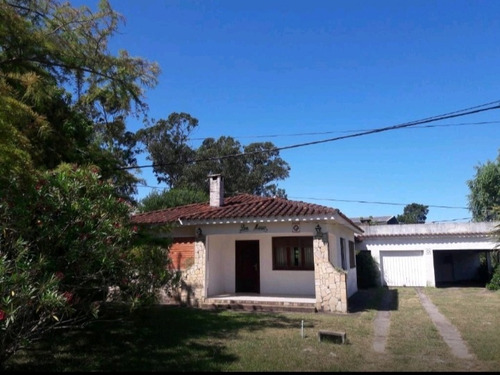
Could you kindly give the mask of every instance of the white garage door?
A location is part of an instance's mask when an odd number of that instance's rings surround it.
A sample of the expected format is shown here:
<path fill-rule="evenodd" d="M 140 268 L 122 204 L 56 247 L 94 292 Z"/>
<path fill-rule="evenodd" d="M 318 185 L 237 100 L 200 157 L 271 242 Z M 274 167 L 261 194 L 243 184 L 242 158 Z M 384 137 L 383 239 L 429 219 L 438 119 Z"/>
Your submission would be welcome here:
<path fill-rule="evenodd" d="M 381 263 L 381 271 L 384 285 L 391 286 L 425 286 L 425 273 L 423 251 L 380 251 Z"/>

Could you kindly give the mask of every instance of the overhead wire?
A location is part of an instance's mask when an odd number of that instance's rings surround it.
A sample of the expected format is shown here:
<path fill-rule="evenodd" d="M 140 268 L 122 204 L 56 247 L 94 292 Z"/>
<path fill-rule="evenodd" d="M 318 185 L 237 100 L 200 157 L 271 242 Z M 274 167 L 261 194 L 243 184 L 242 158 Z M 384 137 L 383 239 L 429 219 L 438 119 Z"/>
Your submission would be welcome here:
<path fill-rule="evenodd" d="M 277 147 L 270 150 L 261 150 L 249 153 L 245 153 L 235 154 L 218 157 L 202 159 L 194 159 L 188 163 L 194 163 L 204 161 L 220 160 L 229 158 L 268 152 L 272 152 L 295 148 L 324 143 L 350 138 L 356 137 L 393 130 L 411 127 L 426 127 L 453 126 L 453 124 L 430 125 L 420 126 L 419 125 L 446 119 L 460 117 L 468 115 L 492 110 L 500 108 L 500 100 L 495 101 L 472 107 L 422 119 L 391 126 L 367 130 L 352 134 L 321 140 L 292 145 L 281 147 Z M 404 203 L 384 202 L 374 202 L 358 200 L 325 199 L 315 198 L 293 198 L 296 199 L 322 200 L 375 204 L 396 205 L 403 206 L 408 205 Z M 174 165 L 179 163 L 153 164 L 147 165 L 127 167 L 122 167 L 118 169 L 135 169 L 167 165 Z M 466 207 L 462 207 L 438 205 L 426 205 L 429 207 L 451 209 L 469 209 Z M 441 220 L 444 221 L 450 221 L 467 220 L 470 218 L 460 218 L 462 219 Z M 492 121 L 490 122 L 485 122 L 471 123 L 475 124 L 498 123 Z M 143 187 L 156 188 L 160 189 L 162 187 L 155 187 L 146 185 L 142 185 Z M 455 125 L 467 125 L 470 123 L 454 124 Z"/>
<path fill-rule="evenodd" d="M 252 155 L 263 153 L 267 153 L 302 147 L 325 143 L 351 138 L 360 137 L 362 136 L 415 126 L 446 119 L 460 117 L 500 108 L 500 100 L 495 101 L 472 107 L 426 118 L 419 120 L 412 121 L 396 125 L 373 129 L 352 134 L 331 138 L 303 143 L 280 147 L 276 147 L 268 150 L 260 150 L 252 152 L 227 155 L 215 157 L 199 159 L 194 159 L 187 162 L 183 162 L 182 164 L 189 164 L 206 161 L 213 161 Z M 176 165 L 181 163 L 176 162 L 171 163 L 151 164 L 145 165 L 121 167 L 116 169 L 120 170 L 150 168 L 161 166 Z"/>
<path fill-rule="evenodd" d="M 352 133 L 364 131 L 373 130 L 374 129 L 354 129 L 352 130 L 340 130 L 334 131 L 316 132 L 294 133 L 289 133 L 261 135 L 234 136 L 235 139 L 239 139 L 250 138 L 254 139 L 257 138 L 275 138 L 279 137 L 281 138 L 286 137 L 322 135 L 340 133 Z M 419 129 L 441 127 L 469 126 L 474 125 L 499 124 L 500 121 L 483 121 L 479 122 L 455 123 L 448 124 L 444 124 L 424 125 L 421 126 L 417 125 L 412 129 Z M 207 138 L 199 137 L 193 137 L 188 140 L 193 141 L 205 140 Z"/>

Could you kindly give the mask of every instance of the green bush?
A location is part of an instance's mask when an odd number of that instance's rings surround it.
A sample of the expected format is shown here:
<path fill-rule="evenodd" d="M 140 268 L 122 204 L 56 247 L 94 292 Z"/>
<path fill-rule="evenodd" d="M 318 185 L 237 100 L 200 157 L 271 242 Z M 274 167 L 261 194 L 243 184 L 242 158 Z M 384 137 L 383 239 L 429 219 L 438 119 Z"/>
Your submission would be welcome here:
<path fill-rule="evenodd" d="M 380 286 L 380 273 L 377 262 L 373 258 L 370 251 L 358 251 L 356 255 L 357 280 L 358 288 L 363 289 L 372 287 L 376 287 Z"/>
<path fill-rule="evenodd" d="M 80 167 L 62 163 L 57 169 L 45 172 L 31 183 L 0 185 L 0 208 L 0 365 L 18 350 L 54 328 L 80 324 L 99 315 L 99 306 L 109 298 L 108 290 L 115 290 L 121 301 L 130 303 L 131 307 L 152 303 L 158 296 L 158 290 L 176 281 L 173 274 L 168 272 L 168 245 L 149 241 L 140 229 L 130 224 L 131 207 L 128 202 L 117 196 L 114 185 L 109 181 L 101 179 L 98 167 Z"/>
<path fill-rule="evenodd" d="M 499 290 L 500 288 L 500 265 L 496 265 L 496 266 L 492 275 L 490 282 L 486 284 L 486 288 L 489 290 Z"/>

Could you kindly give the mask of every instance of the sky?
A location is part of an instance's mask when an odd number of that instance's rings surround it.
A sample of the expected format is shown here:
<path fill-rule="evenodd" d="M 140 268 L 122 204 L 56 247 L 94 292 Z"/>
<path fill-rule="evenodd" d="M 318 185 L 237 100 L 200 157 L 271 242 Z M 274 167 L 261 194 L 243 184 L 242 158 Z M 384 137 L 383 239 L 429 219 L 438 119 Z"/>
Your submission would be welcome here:
<path fill-rule="evenodd" d="M 474 108 L 486 109 L 499 104 L 500 98 L 500 1 L 492 0 L 378 0 L 307 0 L 109 0 L 113 9 L 124 16 L 125 22 L 110 42 L 110 50 L 126 49 L 131 55 L 159 63 L 161 71 L 158 86 L 145 92 L 150 118 L 165 119 L 173 112 L 186 112 L 200 121 L 192 135 L 191 146 L 196 149 L 205 137 L 232 136 L 243 146 L 255 142 L 273 142 L 291 168 L 289 177 L 276 182 L 289 199 L 335 207 L 350 218 L 402 214 L 406 204 L 416 203 L 430 206 L 426 222 L 470 221 L 471 214 L 467 207 L 469 190 L 467 181 L 475 177 L 477 167 L 498 157 L 500 146 L 500 108 L 402 128 L 362 134 L 371 131 Z M 147 186 L 139 186 L 137 199 L 142 199 L 155 189 L 163 190 L 149 166 L 141 170 Z M 77 0 L 70 3 L 95 8 L 96 0 Z M 144 125 L 131 119 L 127 126 L 134 132 Z M 152 165 L 143 155 L 139 160 L 139 165 Z M 355 134 L 359 136 L 336 139 Z"/>

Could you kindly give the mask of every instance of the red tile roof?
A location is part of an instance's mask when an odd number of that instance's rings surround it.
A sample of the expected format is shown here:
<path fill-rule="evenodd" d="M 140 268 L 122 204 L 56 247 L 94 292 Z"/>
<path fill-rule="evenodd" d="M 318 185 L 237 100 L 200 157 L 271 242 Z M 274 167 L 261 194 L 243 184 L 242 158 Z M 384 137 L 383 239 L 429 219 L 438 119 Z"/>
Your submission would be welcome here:
<path fill-rule="evenodd" d="M 325 206 L 298 201 L 294 201 L 281 198 L 261 197 L 248 194 L 243 194 L 225 198 L 224 203 L 221 207 L 210 207 L 209 202 L 190 204 L 188 205 L 137 214 L 132 217 L 132 222 L 138 224 L 152 224 L 169 223 L 179 221 L 193 221 L 216 220 L 238 219 L 251 218 L 281 218 L 319 216 L 332 216 L 337 215 L 341 217 L 357 229 L 362 232 L 358 226 L 337 209 Z"/>

